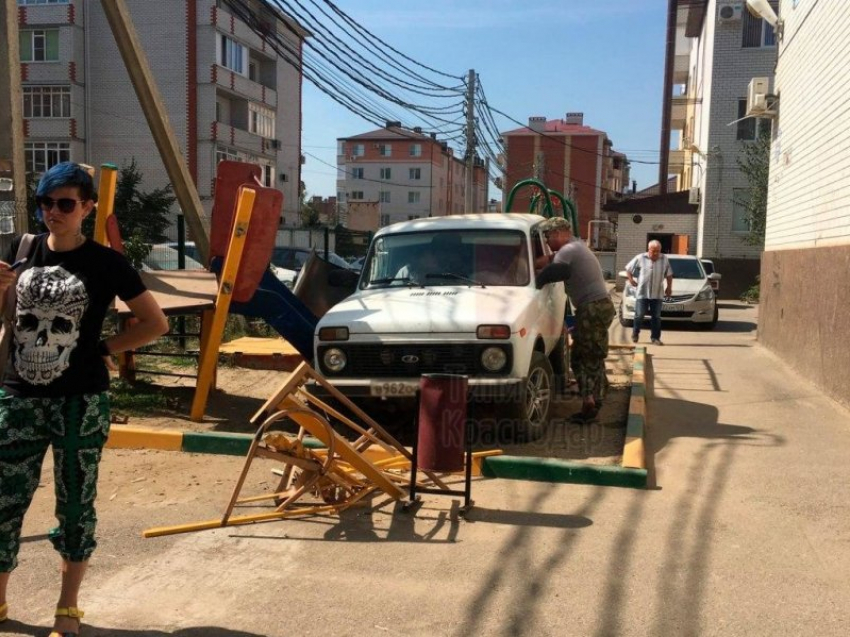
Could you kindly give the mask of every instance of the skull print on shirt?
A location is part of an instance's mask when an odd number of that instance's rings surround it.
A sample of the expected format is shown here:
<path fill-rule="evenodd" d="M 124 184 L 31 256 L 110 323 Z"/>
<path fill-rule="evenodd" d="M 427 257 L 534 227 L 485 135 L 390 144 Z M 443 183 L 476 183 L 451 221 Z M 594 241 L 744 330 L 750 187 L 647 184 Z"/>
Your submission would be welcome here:
<path fill-rule="evenodd" d="M 80 322 L 89 304 L 89 296 L 84 284 L 80 279 L 60 266 L 32 267 L 22 273 L 17 284 L 17 320 L 14 331 L 16 344 L 15 357 L 15 369 L 24 381 L 37 385 L 46 385 L 57 379 L 68 367 L 71 353 L 78 343 L 80 332 Z"/>

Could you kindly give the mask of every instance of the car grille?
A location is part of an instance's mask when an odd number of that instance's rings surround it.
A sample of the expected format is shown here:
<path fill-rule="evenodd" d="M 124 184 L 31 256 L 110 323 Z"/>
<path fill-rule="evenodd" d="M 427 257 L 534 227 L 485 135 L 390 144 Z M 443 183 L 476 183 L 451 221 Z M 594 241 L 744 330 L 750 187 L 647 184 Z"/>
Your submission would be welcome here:
<path fill-rule="evenodd" d="M 489 345 L 469 344 L 447 345 L 417 344 L 391 345 L 347 345 L 341 343 L 320 347 L 318 351 L 320 365 L 325 351 L 330 347 L 337 347 L 344 350 L 348 358 L 348 364 L 342 373 L 334 374 L 322 369 L 328 376 L 349 377 L 416 377 L 426 373 L 483 374 L 480 364 L 480 351 Z M 502 374 L 509 372 L 512 366 L 510 345 L 502 344 L 508 355 L 508 361 Z"/>
<path fill-rule="evenodd" d="M 668 318 L 689 318 L 693 316 L 693 311 L 661 311 L 661 319 Z"/>
<path fill-rule="evenodd" d="M 692 294 L 688 295 L 679 295 L 671 297 L 666 297 L 664 300 L 665 303 L 680 303 L 689 301 L 695 296 Z"/>

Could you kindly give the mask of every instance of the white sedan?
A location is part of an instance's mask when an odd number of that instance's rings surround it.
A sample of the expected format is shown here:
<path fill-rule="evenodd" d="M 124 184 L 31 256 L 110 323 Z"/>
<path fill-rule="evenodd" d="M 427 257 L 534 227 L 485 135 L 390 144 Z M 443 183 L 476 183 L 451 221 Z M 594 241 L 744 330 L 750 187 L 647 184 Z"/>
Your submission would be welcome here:
<path fill-rule="evenodd" d="M 672 296 L 664 299 L 661 316 L 663 321 L 686 322 L 697 324 L 707 329 L 712 329 L 717 324 L 719 317 L 716 298 L 711 282 L 720 279 L 720 274 L 707 275 L 699 259 L 689 255 L 667 255 L 673 272 Z M 619 320 L 622 326 L 632 327 L 635 316 L 635 288 L 626 280 L 619 309 Z M 634 278 L 638 279 L 639 271 L 634 273 Z M 645 321 L 649 321 L 649 313 L 646 314 Z M 624 270 L 620 275 L 626 277 Z"/>

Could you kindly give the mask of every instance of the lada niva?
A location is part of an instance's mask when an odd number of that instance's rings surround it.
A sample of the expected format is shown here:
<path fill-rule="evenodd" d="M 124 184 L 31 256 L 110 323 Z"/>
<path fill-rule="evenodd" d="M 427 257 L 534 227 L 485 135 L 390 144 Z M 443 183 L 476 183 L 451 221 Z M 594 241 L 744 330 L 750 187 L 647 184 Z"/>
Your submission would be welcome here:
<path fill-rule="evenodd" d="M 535 287 L 534 259 L 549 251 L 539 226 L 546 220 L 534 214 L 475 214 L 412 220 L 383 228 L 374 236 L 354 293 L 330 309 L 319 321 L 315 337 L 315 361 L 317 369 L 348 397 L 357 400 L 409 401 L 415 397 L 421 374 L 444 373 L 466 375 L 472 400 L 499 402 L 509 409 L 499 409 L 500 417 L 509 414 L 524 435 L 539 436 L 547 425 L 551 401 L 556 385 L 563 386 L 568 368 L 568 351 L 565 338 L 564 320 L 567 298 L 562 282 Z"/>

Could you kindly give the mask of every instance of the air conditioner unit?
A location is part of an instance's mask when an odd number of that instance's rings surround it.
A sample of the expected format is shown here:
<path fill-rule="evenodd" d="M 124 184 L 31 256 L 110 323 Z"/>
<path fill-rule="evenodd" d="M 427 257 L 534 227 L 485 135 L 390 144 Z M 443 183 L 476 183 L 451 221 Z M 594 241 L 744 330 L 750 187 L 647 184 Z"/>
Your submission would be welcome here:
<path fill-rule="evenodd" d="M 742 18 L 744 4 L 744 0 L 719 0 L 718 5 L 718 22 L 725 23 L 736 21 L 740 21 Z"/>
<path fill-rule="evenodd" d="M 352 155 L 348 157 L 348 161 L 352 162 L 356 160 L 358 156 L 356 155 Z"/>
<path fill-rule="evenodd" d="M 689 190 L 689 194 L 688 203 L 692 205 L 699 205 L 700 202 L 701 190 L 699 187 L 691 187 Z"/>
<path fill-rule="evenodd" d="M 756 77 L 751 79 L 748 87 L 747 100 L 746 117 L 756 116 L 760 117 L 774 115 L 768 103 L 770 78 L 766 77 Z"/>
<path fill-rule="evenodd" d="M 274 150 L 280 149 L 281 145 L 281 141 L 276 139 L 272 139 L 268 141 L 270 141 L 270 145 L 272 149 L 276 149 Z"/>

